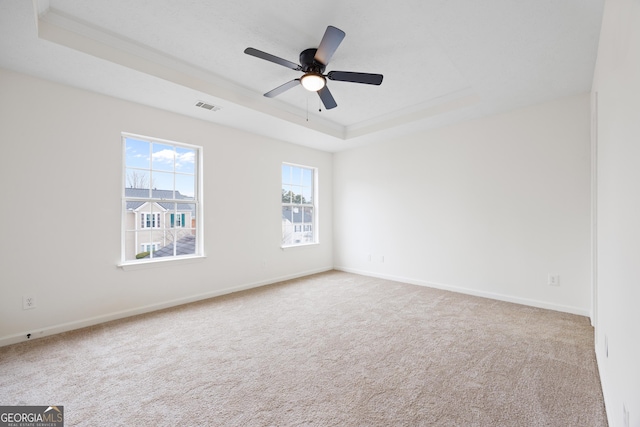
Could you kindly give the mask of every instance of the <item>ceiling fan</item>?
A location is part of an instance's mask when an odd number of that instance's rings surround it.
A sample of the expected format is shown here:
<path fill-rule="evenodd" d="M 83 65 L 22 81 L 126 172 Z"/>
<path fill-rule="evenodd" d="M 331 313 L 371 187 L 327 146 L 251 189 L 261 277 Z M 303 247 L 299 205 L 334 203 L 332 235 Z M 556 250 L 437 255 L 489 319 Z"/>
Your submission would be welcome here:
<path fill-rule="evenodd" d="M 297 64 L 251 47 L 244 50 L 246 54 L 275 63 L 294 70 L 304 72 L 303 76 L 288 82 L 264 94 L 265 97 L 272 98 L 300 84 L 307 90 L 317 92 L 326 109 L 337 108 L 337 104 L 328 88 L 326 79 L 338 81 L 376 85 L 381 85 L 384 75 L 366 73 L 342 71 L 331 71 L 327 74 L 323 74 L 331 58 L 346 35 L 342 30 L 332 26 L 328 26 L 318 48 L 311 48 L 303 50 L 300 54 L 299 61 L 302 65 Z"/>

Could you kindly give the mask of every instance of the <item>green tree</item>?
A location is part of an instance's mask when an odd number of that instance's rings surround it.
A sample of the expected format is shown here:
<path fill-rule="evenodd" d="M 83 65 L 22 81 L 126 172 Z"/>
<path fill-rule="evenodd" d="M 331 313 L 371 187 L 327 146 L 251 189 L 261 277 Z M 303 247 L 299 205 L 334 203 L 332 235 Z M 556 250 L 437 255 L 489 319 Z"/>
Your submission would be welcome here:
<path fill-rule="evenodd" d="M 284 203 L 305 204 L 309 203 L 303 196 L 299 194 L 295 194 L 295 193 L 291 191 L 287 191 L 284 189 L 282 189 L 282 202 Z"/>

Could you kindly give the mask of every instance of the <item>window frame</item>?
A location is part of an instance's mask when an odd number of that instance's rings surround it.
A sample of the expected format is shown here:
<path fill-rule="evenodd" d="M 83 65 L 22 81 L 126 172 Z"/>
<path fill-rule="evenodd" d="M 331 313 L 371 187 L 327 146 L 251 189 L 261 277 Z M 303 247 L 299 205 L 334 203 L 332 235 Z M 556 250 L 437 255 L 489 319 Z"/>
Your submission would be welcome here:
<path fill-rule="evenodd" d="M 121 166 L 121 245 L 119 267 L 126 269 L 139 266 L 147 266 L 161 263 L 200 259 L 205 258 L 204 251 L 204 222 L 203 185 L 203 164 L 204 150 L 203 146 L 125 132 L 121 132 L 121 147 L 122 153 Z M 152 197 L 135 197 L 127 196 L 127 142 L 129 138 L 153 144 L 169 145 L 175 148 L 182 148 L 195 151 L 194 168 L 194 199 L 184 199 Z M 164 230 L 176 230 L 168 224 L 171 212 L 181 216 L 181 212 L 177 210 L 179 204 L 194 204 L 193 215 L 189 215 L 191 219 L 195 218 L 195 227 L 191 224 L 187 227 L 183 225 L 177 229 L 193 228 L 195 238 L 194 254 L 161 256 L 144 259 L 127 259 L 127 233 L 143 231 Z M 133 221 L 135 229 L 127 229 L 127 202 L 133 201 L 149 203 L 152 207 L 150 212 L 137 212 Z M 174 211 L 158 212 L 153 206 L 160 203 L 167 204 L 174 203 Z M 156 226 L 150 217 L 151 227 L 141 227 L 142 217 L 154 215 L 156 219 Z M 139 244 L 148 242 L 135 242 L 133 246 L 137 252 Z M 175 170 L 171 173 L 174 177 L 178 175 Z M 153 196 L 153 189 L 150 188 L 150 196 Z M 151 164 L 149 171 L 153 170 Z"/>
<path fill-rule="evenodd" d="M 319 170 L 317 167 L 295 163 L 283 161 L 280 166 L 280 181 L 281 193 L 284 188 L 284 184 L 282 177 L 282 166 L 288 166 L 310 170 L 311 171 L 312 185 L 311 193 L 312 203 L 288 203 L 281 201 L 280 208 L 282 220 L 282 208 L 287 206 L 303 208 L 312 208 L 312 224 L 304 223 L 297 225 L 293 225 L 290 227 L 300 227 L 300 232 L 305 233 L 311 226 L 310 230 L 313 234 L 313 241 L 309 242 L 294 243 L 284 244 L 284 229 L 282 230 L 280 248 L 285 249 L 315 245 L 320 244 L 319 233 L 319 203 L 318 192 L 319 182 L 318 184 Z"/>

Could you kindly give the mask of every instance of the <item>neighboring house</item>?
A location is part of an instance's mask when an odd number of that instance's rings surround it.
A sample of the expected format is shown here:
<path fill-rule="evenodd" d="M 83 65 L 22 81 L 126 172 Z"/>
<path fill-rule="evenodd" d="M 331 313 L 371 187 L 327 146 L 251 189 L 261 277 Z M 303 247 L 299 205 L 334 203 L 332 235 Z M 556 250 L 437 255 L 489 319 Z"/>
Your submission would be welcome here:
<path fill-rule="evenodd" d="M 283 237 L 282 244 L 286 246 L 287 245 L 305 243 L 310 243 L 314 242 L 314 230 L 312 209 L 305 207 L 283 207 L 282 218 Z"/>
<path fill-rule="evenodd" d="M 148 252 L 154 252 L 169 247 L 173 248 L 174 241 L 178 241 L 177 247 L 183 254 L 190 253 L 195 253 L 195 243 L 192 243 L 192 252 L 184 252 L 189 249 L 180 244 L 181 240 L 188 236 L 192 236 L 195 241 L 195 204 L 157 201 L 156 199 L 175 200 L 183 200 L 188 201 L 193 199 L 183 195 L 179 191 L 175 191 L 175 198 L 172 191 L 153 189 L 152 196 L 156 201 L 147 201 L 139 200 L 126 202 L 126 216 L 125 220 L 126 234 L 125 244 L 127 260 L 135 259 L 136 255 Z M 149 198 L 149 189 L 125 188 L 125 194 L 126 198 Z M 167 256 L 169 252 L 165 250 L 162 256 Z"/>

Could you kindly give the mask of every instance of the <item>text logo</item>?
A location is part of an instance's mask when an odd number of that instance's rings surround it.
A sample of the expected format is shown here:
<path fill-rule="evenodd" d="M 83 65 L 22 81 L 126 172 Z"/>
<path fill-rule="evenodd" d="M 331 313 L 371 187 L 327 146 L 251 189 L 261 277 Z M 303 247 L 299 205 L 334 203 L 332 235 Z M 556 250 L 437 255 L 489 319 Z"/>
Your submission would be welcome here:
<path fill-rule="evenodd" d="M 64 406 L 0 406 L 0 427 L 64 427 Z"/>

